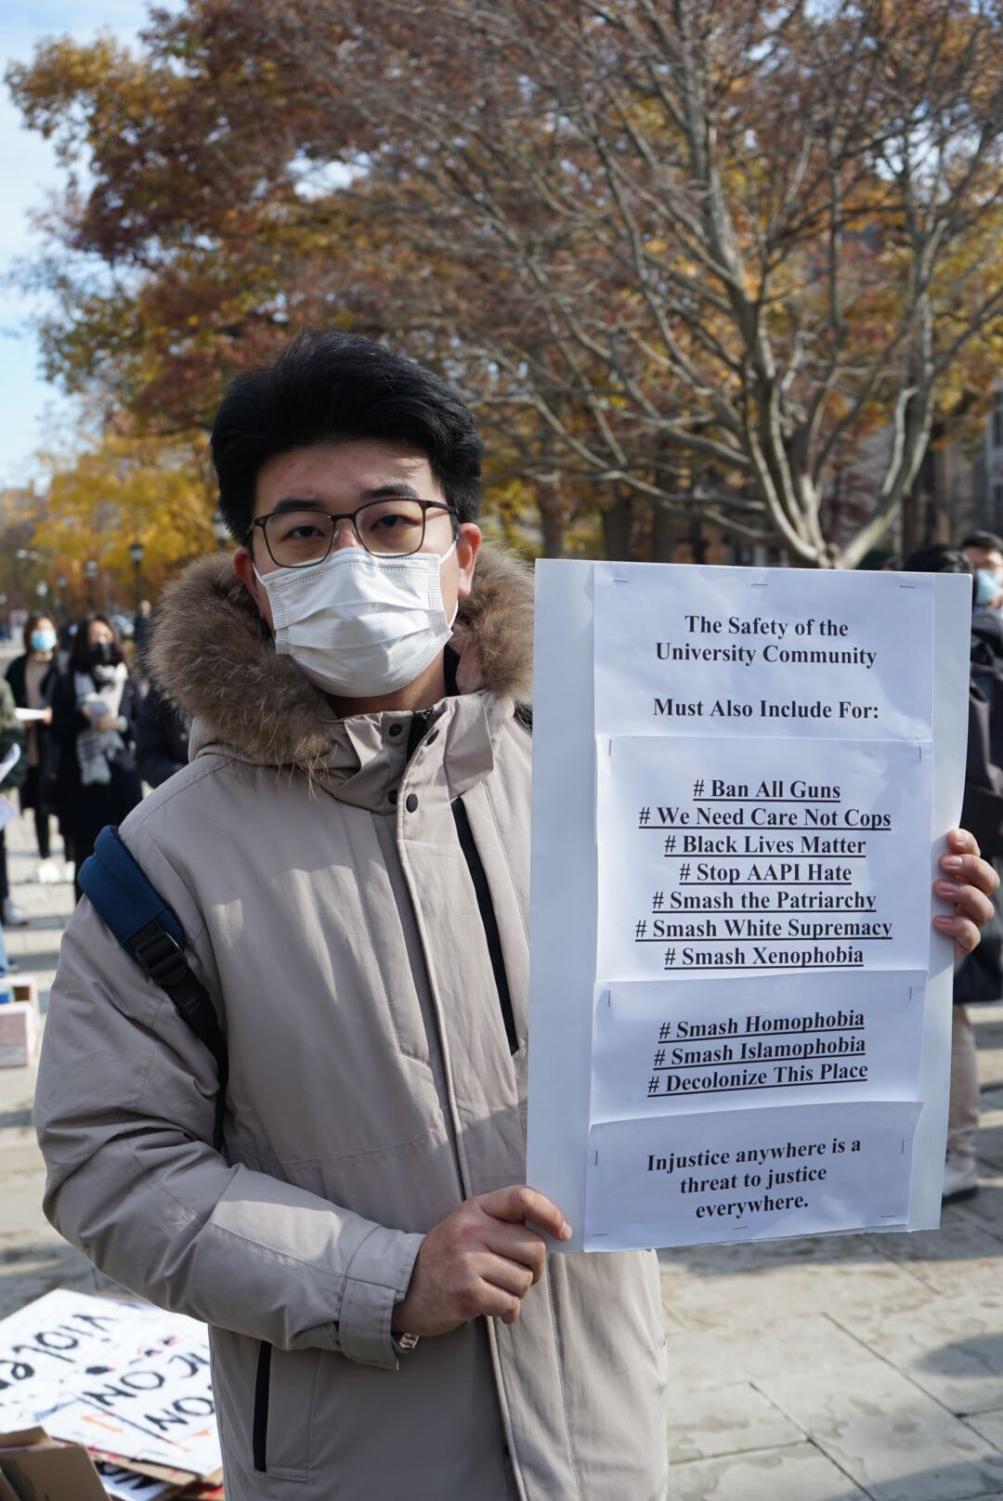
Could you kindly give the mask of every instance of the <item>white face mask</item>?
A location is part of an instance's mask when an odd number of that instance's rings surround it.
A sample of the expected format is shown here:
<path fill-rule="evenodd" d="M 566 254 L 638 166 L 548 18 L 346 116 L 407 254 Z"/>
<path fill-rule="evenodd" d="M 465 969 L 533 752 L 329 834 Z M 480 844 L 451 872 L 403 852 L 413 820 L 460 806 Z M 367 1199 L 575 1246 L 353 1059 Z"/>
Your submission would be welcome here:
<path fill-rule="evenodd" d="M 322 563 L 303 568 L 281 568 L 257 578 L 266 590 L 271 607 L 277 653 L 289 655 L 322 690 L 342 697 L 357 698 L 391 693 L 414 681 L 433 661 L 452 635 L 452 619 L 447 620 L 441 586 L 441 565 L 455 549 L 455 544 L 442 556 L 427 553 L 377 557 L 356 546 L 332 552 Z"/>

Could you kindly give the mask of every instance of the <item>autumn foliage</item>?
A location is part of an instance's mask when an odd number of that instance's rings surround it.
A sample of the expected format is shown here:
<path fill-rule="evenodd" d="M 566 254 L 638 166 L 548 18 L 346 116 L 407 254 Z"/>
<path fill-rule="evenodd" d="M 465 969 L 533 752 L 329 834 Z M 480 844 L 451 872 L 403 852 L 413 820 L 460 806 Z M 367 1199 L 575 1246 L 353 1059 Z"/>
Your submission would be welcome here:
<path fill-rule="evenodd" d="M 186 441 L 206 425 L 226 379 L 304 326 L 341 326 L 394 341 L 452 377 L 477 407 L 491 443 L 490 506 L 514 540 L 535 527 L 543 551 L 602 548 L 610 555 L 654 556 L 697 515 L 751 540 L 771 540 L 802 565 L 853 565 L 888 532 L 938 423 L 958 424 L 977 412 L 1003 351 L 1003 17 L 997 0 L 831 0 L 811 4 L 732 0 L 431 0 L 190 0 L 178 14 L 153 11 L 140 52 L 58 40 L 9 74 L 25 120 L 60 143 L 68 190 L 48 221 L 53 255 L 39 270 L 59 308 L 44 330 L 47 364 L 71 389 L 95 391 L 132 430 Z M 864 506 L 839 508 L 839 475 L 863 475 Z"/>

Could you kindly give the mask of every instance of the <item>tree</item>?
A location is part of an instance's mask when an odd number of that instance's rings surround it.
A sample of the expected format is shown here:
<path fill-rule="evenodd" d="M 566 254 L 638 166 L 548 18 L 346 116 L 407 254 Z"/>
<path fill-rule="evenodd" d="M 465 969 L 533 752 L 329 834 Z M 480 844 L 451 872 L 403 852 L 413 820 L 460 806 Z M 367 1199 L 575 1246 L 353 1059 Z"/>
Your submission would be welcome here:
<path fill-rule="evenodd" d="M 800 563 L 853 565 L 888 531 L 922 461 L 936 418 L 971 400 L 967 370 L 982 372 L 1003 350 L 1002 174 L 1003 22 L 997 0 L 829 0 L 822 4 L 716 0 L 438 0 L 418 8 L 401 0 L 191 0 L 179 15 L 155 14 L 143 57 L 59 42 L 10 76 L 28 122 L 59 138 L 67 165 L 89 154 L 93 188 L 68 195 L 51 226 L 64 256 L 48 275 L 74 316 L 47 329 L 50 363 L 73 385 L 96 381 L 160 428 L 204 420 L 226 375 L 303 323 L 334 321 L 399 341 L 455 378 L 504 442 L 504 474 L 537 498 L 548 551 L 599 510 L 609 552 L 628 550 L 639 527 L 656 556 L 664 517 L 702 515 L 751 538 L 773 537 Z M 871 513 L 851 525 L 835 480 L 865 454 L 874 477 Z"/>
<path fill-rule="evenodd" d="M 148 590 L 154 594 L 181 565 L 213 548 L 208 460 L 204 442 L 198 438 L 189 443 L 107 433 L 101 441 L 71 454 L 46 455 L 47 481 L 44 500 L 39 502 L 31 540 L 32 547 L 52 560 L 51 572 L 66 574 L 69 599 L 79 606 L 91 593 L 84 579 L 84 563 L 95 560 L 106 584 L 113 584 L 120 599 L 131 600 L 134 574 L 129 547 L 135 543 L 143 544 L 143 579 Z"/>

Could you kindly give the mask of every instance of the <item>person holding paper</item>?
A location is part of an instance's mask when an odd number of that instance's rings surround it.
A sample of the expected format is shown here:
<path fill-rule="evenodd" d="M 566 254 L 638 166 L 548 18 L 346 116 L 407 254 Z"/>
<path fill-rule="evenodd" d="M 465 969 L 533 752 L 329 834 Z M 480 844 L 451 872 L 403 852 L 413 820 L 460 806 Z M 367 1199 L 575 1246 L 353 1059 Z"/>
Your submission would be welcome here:
<path fill-rule="evenodd" d="M 0 860 L 2 864 L 3 881 L 6 886 L 6 852 L 4 842 L 4 831 L 7 823 L 17 811 L 10 794 L 23 786 L 26 772 L 26 763 L 24 753 L 25 736 L 23 728 L 17 719 L 13 695 L 6 681 L 0 678 Z M 0 1003 L 9 1002 L 13 995 L 6 978 L 11 967 L 0 926 Z"/>
<path fill-rule="evenodd" d="M 230 1052 L 222 1153 L 213 1148 L 217 1077 L 211 1057 L 83 900 L 67 929 L 47 1021 L 35 1115 L 49 1170 L 44 1207 L 55 1225 L 119 1283 L 211 1324 L 228 1501 L 365 1501 L 407 1494 L 411 1501 L 661 1501 L 666 1491 L 663 1315 L 652 1253 L 548 1255 L 569 1234 L 561 1209 L 524 1183 L 532 584 L 527 570 L 485 544 L 476 523 L 481 452 L 471 412 L 429 371 L 362 338 L 303 335 L 271 365 L 238 378 L 223 401 L 211 435 L 223 513 L 238 544 L 233 560 L 202 560 L 164 598 L 152 652 L 155 678 L 193 720 L 191 760 L 127 818 L 122 837 L 186 928 L 192 961 L 216 1002 Z M 942 924 L 966 949 L 976 943 L 991 876 L 967 835 L 955 835 L 948 864 L 954 912 Z"/>
<path fill-rule="evenodd" d="M 23 632 L 24 652 L 11 662 L 6 673 L 17 707 L 31 717 L 26 719 L 26 779 L 20 794 L 21 809 L 32 809 L 39 857 L 38 880 L 55 881 L 61 879 L 61 870 L 51 856 L 50 830 L 55 778 L 55 760 L 49 730 L 53 716 L 49 697 L 56 675 L 57 632 L 54 621 L 42 611 L 28 615 Z"/>
<path fill-rule="evenodd" d="M 996 613 L 978 607 L 981 571 L 971 556 L 978 542 L 990 556 L 982 561 L 992 562 L 993 534 L 976 532 L 966 539 L 964 550 L 934 544 L 916 550 L 903 565 L 910 572 L 966 573 L 973 576 L 973 604 L 967 764 L 962 818 L 977 834 L 981 850 L 1000 870 L 1003 859 L 1003 631 Z M 954 972 L 951 1065 L 947 1146 L 943 1199 L 945 1203 L 969 1198 L 978 1191 L 977 1137 L 980 1095 L 975 1034 L 968 1006 L 997 1001 L 1003 993 L 1003 922 L 997 902 L 977 948 L 963 958 Z"/>
<path fill-rule="evenodd" d="M 132 751 L 139 698 L 135 680 L 129 675 L 119 634 L 107 617 L 97 613 L 82 620 L 75 635 L 66 672 L 58 676 L 51 691 L 53 712 L 51 735 L 58 748 L 56 804 L 64 835 L 76 872 L 93 849 L 96 838 L 105 824 L 118 824 L 141 799 L 142 790 Z"/>

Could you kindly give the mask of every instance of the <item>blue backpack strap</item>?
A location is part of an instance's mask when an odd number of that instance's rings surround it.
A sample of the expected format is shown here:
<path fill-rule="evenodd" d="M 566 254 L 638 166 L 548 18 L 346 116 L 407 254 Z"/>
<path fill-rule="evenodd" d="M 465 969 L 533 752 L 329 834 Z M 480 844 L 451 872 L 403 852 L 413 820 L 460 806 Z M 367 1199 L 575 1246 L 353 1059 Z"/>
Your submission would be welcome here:
<path fill-rule="evenodd" d="M 120 838 L 117 828 L 108 826 L 99 833 L 93 855 L 83 862 L 77 877 L 81 888 L 120 944 L 135 960 L 150 979 L 167 993 L 182 1019 L 215 1057 L 218 1073 L 216 1143 L 220 1141 L 223 1103 L 228 1075 L 228 1058 L 226 1044 L 211 997 L 184 958 L 185 932 L 178 916 L 157 891 Z"/>

